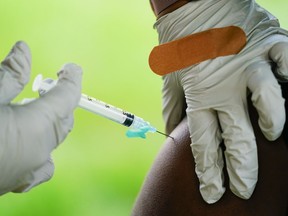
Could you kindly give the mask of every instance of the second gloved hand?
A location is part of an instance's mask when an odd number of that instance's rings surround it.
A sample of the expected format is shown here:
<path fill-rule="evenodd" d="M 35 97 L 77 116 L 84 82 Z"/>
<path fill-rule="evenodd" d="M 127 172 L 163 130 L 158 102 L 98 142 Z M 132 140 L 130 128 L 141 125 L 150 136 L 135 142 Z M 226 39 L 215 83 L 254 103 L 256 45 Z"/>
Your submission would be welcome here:
<path fill-rule="evenodd" d="M 50 179 L 54 171 L 54 166 L 50 157 L 51 152 L 62 142 L 71 130 L 73 126 L 73 111 L 77 107 L 81 94 L 81 89 L 82 69 L 78 66 L 74 64 L 66 64 L 58 74 L 59 80 L 55 88 L 39 98 L 29 103 L 21 105 L 10 103 L 22 90 L 29 79 L 31 64 L 31 55 L 28 46 L 23 42 L 18 42 L 14 46 L 9 54 L 1 64 L 0 73 L 0 146 L 1 152 L 0 156 L 0 195 L 11 191 L 18 192 L 26 191 L 39 184 Z"/>

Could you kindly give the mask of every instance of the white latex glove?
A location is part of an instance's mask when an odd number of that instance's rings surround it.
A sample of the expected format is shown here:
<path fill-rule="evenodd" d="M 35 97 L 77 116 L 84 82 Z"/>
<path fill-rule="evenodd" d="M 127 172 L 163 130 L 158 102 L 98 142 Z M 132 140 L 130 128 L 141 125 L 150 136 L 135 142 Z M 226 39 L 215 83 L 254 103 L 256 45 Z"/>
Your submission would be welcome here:
<path fill-rule="evenodd" d="M 230 180 L 230 187 L 233 192 L 242 198 L 248 199 L 254 190 L 257 181 L 258 171 L 258 166 L 257 149 L 253 130 L 249 119 L 246 100 L 248 87 L 252 93 L 252 100 L 260 115 L 259 120 L 260 127 L 267 138 L 273 140 L 279 137 L 282 131 L 285 121 L 284 99 L 282 98 L 281 90 L 271 71 L 270 64 L 263 62 L 259 62 L 251 65 L 245 69 L 236 71 L 231 74 L 229 68 L 216 72 L 219 76 L 200 76 L 206 72 L 198 70 L 203 64 L 184 70 L 173 75 L 176 79 L 169 75 L 164 77 L 165 84 L 163 88 L 164 95 L 163 99 L 164 103 L 164 117 L 172 119 L 178 119 L 182 112 L 178 112 L 172 107 L 178 107 L 177 111 L 182 109 L 181 103 L 175 102 L 185 97 L 176 94 L 179 86 L 183 87 L 186 100 L 188 106 L 186 110 L 191 138 L 192 143 L 191 147 L 194 157 L 196 165 L 196 170 L 200 183 L 200 191 L 204 199 L 209 203 L 213 203 L 220 199 L 225 191 L 223 184 L 223 163 L 222 152 L 219 146 L 223 138 L 226 146 L 225 157 Z M 213 73 L 213 67 L 221 62 L 214 60 L 216 64 L 211 64 L 211 68 L 207 70 Z M 166 110 L 171 110 L 169 116 Z M 170 96 L 168 92 L 172 93 Z"/>
<path fill-rule="evenodd" d="M 199 179 L 201 196 L 208 203 L 213 203 L 220 199 L 225 191 L 223 180 L 223 153 L 219 145 L 223 138 L 226 147 L 225 156 L 229 178 L 229 185 L 232 192 L 243 199 L 248 199 L 252 194 L 256 185 L 258 176 L 258 165 L 257 150 L 253 130 L 249 118 L 246 98 L 248 93 L 252 92 L 252 101 L 259 114 L 259 126 L 267 139 L 274 140 L 280 136 L 285 122 L 285 112 L 281 89 L 273 75 L 270 58 L 277 64 L 278 68 L 275 72 L 282 79 L 287 80 L 287 55 L 288 33 L 279 27 L 276 18 L 261 8 L 252 0 L 240 2 L 236 0 L 230 0 L 218 1 L 209 0 L 205 1 L 194 1 L 159 19 L 154 25 L 159 34 L 159 42 L 164 43 L 195 33 L 209 29 L 234 25 L 243 29 L 247 36 L 247 44 L 241 52 L 234 56 L 220 57 L 202 62 L 196 65 L 163 76 L 163 114 L 167 127 L 168 134 L 172 131 L 185 115 L 183 111 L 187 107 L 186 111 L 191 138 L 191 147 L 196 165 L 195 170 Z"/>
<path fill-rule="evenodd" d="M 29 80 L 31 66 L 31 57 L 29 47 L 23 42 L 18 42 L 14 46 L 9 54 L 1 64 L 0 71 L 0 172 L 0 195 L 11 191 L 18 192 L 27 191 L 33 187 L 51 178 L 54 170 L 54 166 L 50 158 L 50 153 L 62 142 L 73 127 L 73 111 L 78 104 L 81 93 L 81 87 L 82 69 L 78 66 L 74 64 L 68 64 L 64 66 L 58 74 L 59 80 L 56 87 L 38 99 L 26 104 L 20 105 L 12 104 L 11 100 L 18 95 Z"/>

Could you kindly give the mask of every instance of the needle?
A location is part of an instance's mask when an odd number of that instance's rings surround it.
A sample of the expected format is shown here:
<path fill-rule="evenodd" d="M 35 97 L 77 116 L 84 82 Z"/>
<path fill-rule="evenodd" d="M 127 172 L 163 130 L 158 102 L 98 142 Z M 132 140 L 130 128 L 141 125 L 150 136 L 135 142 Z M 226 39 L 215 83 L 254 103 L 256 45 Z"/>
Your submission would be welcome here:
<path fill-rule="evenodd" d="M 156 132 L 160 134 L 170 138 L 174 140 L 174 137 L 168 135 L 164 133 L 157 130 Z"/>

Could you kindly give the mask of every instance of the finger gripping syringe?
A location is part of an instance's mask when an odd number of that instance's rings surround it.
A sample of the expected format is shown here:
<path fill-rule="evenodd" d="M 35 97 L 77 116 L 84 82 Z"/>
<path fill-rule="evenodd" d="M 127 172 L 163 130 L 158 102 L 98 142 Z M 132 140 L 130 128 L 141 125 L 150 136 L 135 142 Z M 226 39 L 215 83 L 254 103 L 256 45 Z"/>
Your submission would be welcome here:
<path fill-rule="evenodd" d="M 131 130 L 127 131 L 126 135 L 129 137 L 139 137 L 146 138 L 145 133 L 148 132 L 152 132 L 152 133 L 156 132 L 169 137 L 169 136 L 159 131 L 148 122 L 139 117 L 134 115 L 135 114 L 130 113 L 118 108 L 99 100 L 89 96 L 85 94 L 82 94 L 78 106 L 84 109 L 96 114 L 104 117 L 113 121 L 121 124 L 127 127 L 131 128 Z M 47 79 L 43 80 L 41 73 L 35 79 L 33 85 L 33 91 L 38 91 L 44 93 L 48 91 L 56 85 L 57 80 Z"/>

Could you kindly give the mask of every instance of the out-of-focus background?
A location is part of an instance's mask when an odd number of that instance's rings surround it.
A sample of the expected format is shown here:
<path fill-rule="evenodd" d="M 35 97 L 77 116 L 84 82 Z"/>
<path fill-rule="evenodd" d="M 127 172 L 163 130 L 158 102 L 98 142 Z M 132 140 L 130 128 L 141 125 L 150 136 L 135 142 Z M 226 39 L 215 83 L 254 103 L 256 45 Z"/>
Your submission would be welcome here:
<path fill-rule="evenodd" d="M 56 73 L 66 62 L 74 62 L 82 66 L 84 71 L 83 80 L 83 92 L 89 95 L 133 113 L 149 121 L 162 132 L 164 128 L 161 113 L 161 78 L 155 75 L 150 71 L 147 60 L 151 48 L 157 44 L 157 35 L 152 26 L 155 20 L 148 1 L 136 1 L 124 0 L 120 1 L 64 0 L 37 1 L 33 0 L 1 0 L 0 5 L 0 59 L 2 60 L 16 41 L 23 40 L 29 44 L 32 52 L 32 62 L 31 81 L 20 96 L 16 100 L 38 96 L 31 91 L 32 82 L 36 75 L 41 73 L 46 77 L 57 78 Z M 38 215 L 71 216 L 128 216 L 146 175 L 165 138 L 157 134 L 149 134 L 146 139 L 130 139 L 125 136 L 126 128 L 111 121 L 80 109 L 75 110 L 75 125 L 73 130 L 65 141 L 53 154 L 56 170 L 52 180 L 33 189 L 29 193 L 21 194 L 10 193 L 0 197 L 0 216 Z M 287 4 L 286 0 L 258 0 L 259 3 L 279 18 L 282 27 L 288 29 Z"/>

